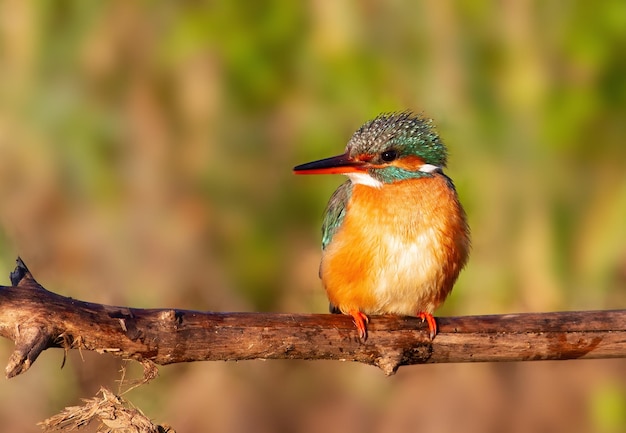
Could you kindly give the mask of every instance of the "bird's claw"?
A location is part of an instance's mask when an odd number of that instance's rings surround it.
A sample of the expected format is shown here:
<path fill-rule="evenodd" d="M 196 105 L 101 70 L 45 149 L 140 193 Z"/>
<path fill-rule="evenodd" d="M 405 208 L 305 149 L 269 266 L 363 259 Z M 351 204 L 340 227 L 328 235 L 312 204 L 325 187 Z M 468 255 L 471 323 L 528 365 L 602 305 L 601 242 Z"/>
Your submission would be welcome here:
<path fill-rule="evenodd" d="M 359 338 L 362 342 L 366 341 L 368 336 L 367 329 L 367 324 L 369 323 L 369 319 L 367 315 L 357 310 L 358 311 L 353 311 L 349 313 L 352 317 L 355 325 L 358 331 Z"/>
<path fill-rule="evenodd" d="M 432 341 L 437 333 L 437 326 L 436 321 L 434 317 L 431 313 L 421 311 L 418 313 L 418 317 L 423 320 L 421 322 L 426 321 L 429 329 L 429 336 Z"/>

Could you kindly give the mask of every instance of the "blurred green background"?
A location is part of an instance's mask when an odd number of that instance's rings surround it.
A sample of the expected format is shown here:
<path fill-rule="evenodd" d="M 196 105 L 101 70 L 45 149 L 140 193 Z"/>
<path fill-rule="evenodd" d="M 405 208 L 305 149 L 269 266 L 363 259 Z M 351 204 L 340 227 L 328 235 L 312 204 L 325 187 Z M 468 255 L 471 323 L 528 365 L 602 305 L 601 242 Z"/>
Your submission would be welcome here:
<path fill-rule="evenodd" d="M 290 169 L 297 164 L 340 153 L 354 130 L 380 112 L 410 109 L 432 117 L 451 152 L 448 174 L 454 179 L 469 216 L 474 246 L 471 260 L 440 315 L 494 314 L 511 312 L 626 308 L 626 2 L 618 0 L 591 2 L 424 2 L 394 1 L 138 2 L 36 1 L 0 0 L 0 271 L 5 284 L 19 254 L 43 286 L 64 295 L 95 302 L 138 307 L 170 307 L 222 311 L 326 312 L 327 302 L 317 277 L 322 210 L 341 177 L 294 177 Z M 419 366 L 403 368 L 390 379 L 373 367 L 335 362 L 278 361 L 176 365 L 160 368 L 160 379 L 125 395 L 150 417 L 184 432 L 388 432 L 392 431 L 469 432 L 626 431 L 626 364 L 625 360 Z M 101 384 L 116 388 L 121 362 L 105 355 L 71 353 L 63 370 L 61 349 L 45 352 L 29 372 L 0 385 L 0 422 L 4 431 L 39 431 L 34 423 L 95 394 Z M 0 360 L 8 360 L 13 344 L 0 341 Z"/>

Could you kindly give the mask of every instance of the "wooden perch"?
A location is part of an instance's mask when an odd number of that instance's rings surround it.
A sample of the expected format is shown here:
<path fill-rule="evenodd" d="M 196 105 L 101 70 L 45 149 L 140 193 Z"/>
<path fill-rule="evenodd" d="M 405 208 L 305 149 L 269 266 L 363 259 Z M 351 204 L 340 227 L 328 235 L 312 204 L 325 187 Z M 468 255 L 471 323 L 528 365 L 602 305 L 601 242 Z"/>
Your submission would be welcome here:
<path fill-rule="evenodd" d="M 372 317 L 369 326 L 369 339 L 364 343 L 360 341 L 350 317 L 341 315 L 301 314 L 221 313 L 168 309 L 141 309 L 111 306 L 79 301 L 50 292 L 37 283 L 19 257 L 16 268 L 11 274 L 12 286 L 0 286 L 0 335 L 15 341 L 15 349 L 6 368 L 6 375 L 10 378 L 27 370 L 43 350 L 52 347 L 89 350 L 161 365 L 183 362 L 214 360 L 287 359 L 356 361 L 378 366 L 387 374 L 393 374 L 399 366 L 426 363 L 543 360 L 552 360 L 626 357 L 626 310 L 453 317 L 438 318 L 439 332 L 433 341 L 429 340 L 427 326 L 416 318 L 388 316 Z"/>

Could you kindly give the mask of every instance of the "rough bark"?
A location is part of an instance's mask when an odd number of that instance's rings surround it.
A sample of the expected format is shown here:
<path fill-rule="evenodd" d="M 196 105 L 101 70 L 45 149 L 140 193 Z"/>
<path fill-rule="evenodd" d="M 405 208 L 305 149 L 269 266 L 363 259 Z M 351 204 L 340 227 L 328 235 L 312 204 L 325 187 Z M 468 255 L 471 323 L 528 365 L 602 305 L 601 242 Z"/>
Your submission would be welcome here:
<path fill-rule="evenodd" d="M 169 309 L 143 309 L 111 306 L 80 301 L 50 292 L 37 283 L 19 257 L 16 269 L 11 274 L 12 286 L 0 286 L 0 335 L 15 341 L 15 348 L 6 368 L 7 378 L 27 371 L 43 350 L 53 347 L 94 351 L 161 365 L 183 362 L 218 360 L 291 359 L 356 361 L 377 366 L 387 374 L 393 374 L 399 366 L 426 363 L 546 360 L 626 357 L 626 310 L 541 313 L 437 318 L 439 332 L 433 341 L 429 340 L 427 326 L 416 318 L 388 316 L 372 317 L 369 324 L 369 339 L 365 342 L 360 341 L 353 323 L 348 316 L 323 314 L 222 313 Z"/>

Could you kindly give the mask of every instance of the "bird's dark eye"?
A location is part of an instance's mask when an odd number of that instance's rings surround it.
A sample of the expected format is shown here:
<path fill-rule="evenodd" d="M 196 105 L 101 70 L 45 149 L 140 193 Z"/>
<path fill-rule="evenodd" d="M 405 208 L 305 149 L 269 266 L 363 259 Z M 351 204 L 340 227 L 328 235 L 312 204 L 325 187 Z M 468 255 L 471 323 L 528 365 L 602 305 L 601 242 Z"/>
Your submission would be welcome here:
<path fill-rule="evenodd" d="M 389 151 L 382 152 L 381 155 L 380 154 L 382 160 L 386 162 L 390 162 L 396 159 L 397 158 L 397 154 L 395 150 L 387 150 Z"/>

